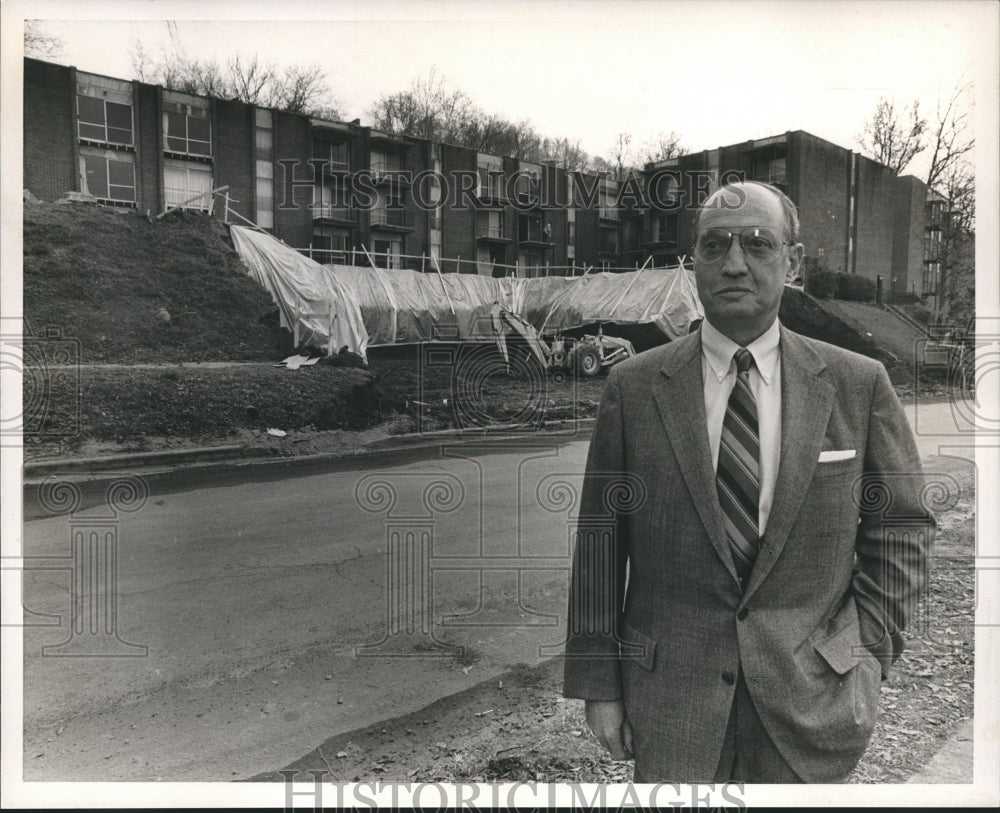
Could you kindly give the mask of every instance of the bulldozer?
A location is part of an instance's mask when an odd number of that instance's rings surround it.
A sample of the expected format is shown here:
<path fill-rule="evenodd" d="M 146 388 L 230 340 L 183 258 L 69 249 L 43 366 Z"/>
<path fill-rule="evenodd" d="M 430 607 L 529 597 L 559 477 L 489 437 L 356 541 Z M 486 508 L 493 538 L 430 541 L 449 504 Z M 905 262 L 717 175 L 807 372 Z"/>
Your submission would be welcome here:
<path fill-rule="evenodd" d="M 625 339 L 603 335 L 603 329 L 599 326 L 597 335 L 588 334 L 578 338 L 565 336 L 557 332 L 548 340 L 527 321 L 495 302 L 491 312 L 492 323 L 499 351 L 509 368 L 509 355 L 505 337 L 512 331 L 521 336 L 534 356 L 544 369 L 569 371 L 581 376 L 592 377 L 625 359 L 636 355 L 632 343 Z"/>

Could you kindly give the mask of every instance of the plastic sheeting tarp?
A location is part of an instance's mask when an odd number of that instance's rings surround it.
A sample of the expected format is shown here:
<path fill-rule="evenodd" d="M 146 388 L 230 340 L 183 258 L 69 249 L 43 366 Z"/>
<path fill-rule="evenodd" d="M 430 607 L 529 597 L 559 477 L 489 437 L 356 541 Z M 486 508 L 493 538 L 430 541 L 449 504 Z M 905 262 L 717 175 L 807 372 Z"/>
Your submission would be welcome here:
<path fill-rule="evenodd" d="M 547 333 L 602 322 L 625 324 L 654 324 L 667 338 L 674 339 L 686 333 L 691 322 L 703 315 L 691 271 L 684 269 L 647 269 L 635 272 L 590 274 L 582 277 L 499 278 L 477 275 L 381 269 L 354 266 L 320 265 L 267 234 L 232 225 L 233 241 L 251 276 L 269 292 L 280 309 L 282 325 L 295 332 L 301 342 L 336 352 L 344 346 L 364 357 L 367 346 L 437 340 L 450 341 L 493 337 L 491 314 L 494 302 L 529 321 L 536 330 Z"/>
<path fill-rule="evenodd" d="M 549 278 L 521 280 L 525 283 L 537 283 L 528 288 L 518 308 L 512 308 L 540 331 L 563 330 L 598 322 L 610 322 L 627 325 L 652 323 L 671 340 L 686 334 L 692 321 L 703 316 L 692 271 L 679 267 L 672 269 L 651 269 L 622 273 L 598 273 L 576 278 Z"/>
<path fill-rule="evenodd" d="M 279 309 L 281 325 L 293 332 L 297 343 L 324 348 L 332 355 L 345 347 L 365 358 L 369 339 L 360 310 L 350 294 L 330 270 L 293 250 L 265 233 L 234 225 L 230 230 L 235 247 L 250 275 L 269 293 Z"/>

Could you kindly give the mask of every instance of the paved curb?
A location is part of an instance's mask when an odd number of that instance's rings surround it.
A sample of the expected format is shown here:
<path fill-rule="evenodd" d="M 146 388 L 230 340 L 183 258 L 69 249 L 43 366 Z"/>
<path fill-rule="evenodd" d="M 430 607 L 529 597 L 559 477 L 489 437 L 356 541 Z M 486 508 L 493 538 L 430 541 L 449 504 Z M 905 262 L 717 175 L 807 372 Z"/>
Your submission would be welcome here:
<path fill-rule="evenodd" d="M 118 472 L 141 468 L 188 465 L 206 463 L 256 464 L 306 462 L 316 462 L 321 460 L 360 459 L 370 455 L 383 456 L 394 451 L 404 452 L 427 446 L 436 446 L 444 442 L 464 443 L 501 440 L 541 434 L 557 439 L 562 436 L 570 439 L 591 433 L 594 422 L 593 417 L 574 421 L 551 421 L 541 425 L 527 424 L 496 425 L 473 429 L 444 430 L 395 436 L 371 442 L 354 452 L 325 452 L 303 455 L 275 455 L 265 448 L 256 449 L 243 445 L 194 447 L 145 453 L 134 453 L 78 458 L 64 458 L 27 462 L 24 466 L 25 483 L 53 474 L 85 474 Z"/>
<path fill-rule="evenodd" d="M 974 782 L 973 768 L 974 734 L 972 719 L 962 722 L 945 742 L 939 750 L 923 768 L 907 780 L 907 784 L 970 784 Z"/>

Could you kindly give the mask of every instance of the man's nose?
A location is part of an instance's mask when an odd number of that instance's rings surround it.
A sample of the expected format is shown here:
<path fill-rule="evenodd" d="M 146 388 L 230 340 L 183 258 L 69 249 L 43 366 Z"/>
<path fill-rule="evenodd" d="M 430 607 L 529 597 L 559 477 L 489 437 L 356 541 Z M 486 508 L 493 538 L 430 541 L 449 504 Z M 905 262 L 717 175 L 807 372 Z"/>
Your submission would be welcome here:
<path fill-rule="evenodd" d="M 729 248 L 724 258 L 721 269 L 723 273 L 730 274 L 739 274 L 746 273 L 748 270 L 744 253 L 739 240 L 735 238 L 731 240 Z"/>

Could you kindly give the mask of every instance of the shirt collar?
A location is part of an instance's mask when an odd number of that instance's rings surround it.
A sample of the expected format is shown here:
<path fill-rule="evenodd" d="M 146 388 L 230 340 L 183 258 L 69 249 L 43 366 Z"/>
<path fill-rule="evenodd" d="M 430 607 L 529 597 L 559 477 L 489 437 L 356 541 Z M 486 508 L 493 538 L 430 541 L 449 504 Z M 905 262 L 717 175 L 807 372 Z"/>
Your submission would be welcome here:
<path fill-rule="evenodd" d="M 733 356 L 740 345 L 713 327 L 706 318 L 701 325 L 702 352 L 712 370 L 721 383 L 731 368 Z M 769 385 L 779 359 L 779 346 L 780 334 L 779 323 L 776 317 L 769 329 L 747 346 L 753 357 L 756 368 L 765 384 Z"/>

